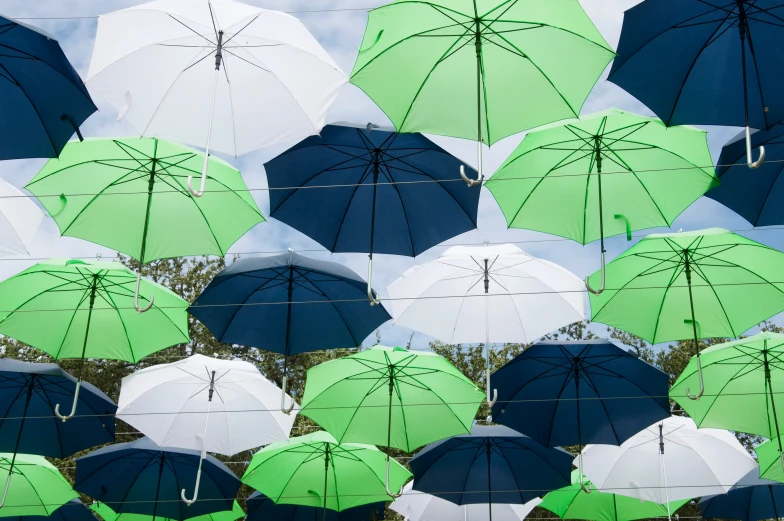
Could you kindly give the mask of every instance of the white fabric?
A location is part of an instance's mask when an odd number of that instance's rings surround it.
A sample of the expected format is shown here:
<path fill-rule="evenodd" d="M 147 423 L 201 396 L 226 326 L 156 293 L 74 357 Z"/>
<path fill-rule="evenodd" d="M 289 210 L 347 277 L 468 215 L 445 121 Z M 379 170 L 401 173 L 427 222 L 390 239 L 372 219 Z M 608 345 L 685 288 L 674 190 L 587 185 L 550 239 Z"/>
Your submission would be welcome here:
<path fill-rule="evenodd" d="M 507 244 L 498 246 L 452 247 L 432 262 L 409 269 L 388 288 L 395 324 L 416 330 L 448 343 L 512 342 L 527 343 L 568 324 L 584 320 L 584 283 L 569 271 L 551 262 L 533 257 L 513 245 Z M 487 295 L 484 286 L 484 259 L 488 259 L 489 287 Z"/>
<path fill-rule="evenodd" d="M 274 442 L 288 439 L 299 407 L 295 407 L 289 416 L 280 411 L 281 390 L 263 377 L 253 365 L 244 361 L 221 360 L 199 355 L 194 355 L 175 363 L 152 366 L 123 378 L 117 413 L 117 418 L 136 428 L 159 445 L 200 450 L 207 416 L 210 375 L 215 370 L 215 391 L 211 402 L 206 442 L 206 451 L 229 455 Z M 287 397 L 286 405 L 291 404 L 291 398 Z"/>
<path fill-rule="evenodd" d="M 86 83 L 89 88 L 107 99 L 143 136 L 155 136 L 202 147 L 206 144 L 214 84 L 217 31 L 224 31 L 223 63 L 219 72 L 211 149 L 237 156 L 265 146 L 318 133 L 325 123 L 327 112 L 347 80 L 343 72 L 298 19 L 285 13 L 262 9 L 231 0 L 159 0 L 99 16 L 95 45 Z"/>
<path fill-rule="evenodd" d="M 620 446 L 600 445 L 587 445 L 583 452 L 583 473 L 599 490 L 661 503 L 692 498 L 725 493 L 748 473 L 757 467 L 756 463 L 731 432 L 710 428 L 698 429 L 691 418 L 673 416 L 650 426 L 633 436 Z M 659 448 L 659 423 L 663 423 L 664 455 L 662 459 Z"/>
<path fill-rule="evenodd" d="M 389 508 L 402 515 L 406 521 L 487 521 L 489 517 L 488 504 L 458 505 L 432 495 L 413 490 L 413 482 L 409 482 L 404 488 L 403 494 L 392 503 Z M 524 504 L 500 504 L 494 503 L 492 513 L 493 521 L 522 521 L 543 499 L 536 498 Z"/>
<path fill-rule="evenodd" d="M 0 179 L 0 222 L 0 255 L 20 255 L 28 254 L 34 237 L 45 216 L 38 206 L 28 197 L 15 187 L 4 180 Z"/>

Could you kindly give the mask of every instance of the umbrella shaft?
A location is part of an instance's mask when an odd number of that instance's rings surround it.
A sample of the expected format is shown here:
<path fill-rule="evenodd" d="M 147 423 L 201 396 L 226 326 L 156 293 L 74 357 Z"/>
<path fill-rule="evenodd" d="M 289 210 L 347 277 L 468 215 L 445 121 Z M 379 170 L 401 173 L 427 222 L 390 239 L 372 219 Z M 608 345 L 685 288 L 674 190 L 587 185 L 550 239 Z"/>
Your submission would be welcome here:
<path fill-rule="evenodd" d="M 486 452 L 488 472 L 488 495 L 489 517 L 489 521 L 492 521 L 492 499 L 491 462 L 491 447 L 488 441 L 486 448 Z"/>
<path fill-rule="evenodd" d="M 325 452 L 325 478 L 324 483 L 323 506 L 323 521 L 326 521 L 327 500 L 328 484 L 329 459 L 330 455 L 329 449 L 329 445 L 325 444 L 326 449 Z"/>
<path fill-rule="evenodd" d="M 598 195 L 599 217 L 599 223 L 600 247 L 603 255 L 605 252 L 603 225 L 603 208 L 602 185 L 602 180 L 601 176 L 602 170 L 601 141 L 599 136 L 595 136 L 594 141 L 594 150 L 597 169 L 597 183 Z"/>
<path fill-rule="evenodd" d="M 151 208 L 157 163 L 157 146 L 158 142 L 155 138 L 154 145 L 153 156 L 151 166 L 150 175 L 148 183 L 148 195 L 146 208 L 145 219 L 143 227 L 142 240 L 139 257 L 139 269 L 145 261 L 146 240 L 149 227 L 149 224 Z"/>
<path fill-rule="evenodd" d="M 374 245 L 375 223 L 377 195 L 377 188 L 379 168 L 378 159 L 377 156 L 374 160 L 373 173 L 373 190 L 371 210 L 370 236 L 369 247 L 369 259 L 372 260 Z"/>
<path fill-rule="evenodd" d="M 746 40 L 747 24 L 745 8 L 743 4 L 743 0 L 735 0 L 737 1 L 739 13 L 738 18 L 738 26 L 741 43 L 741 54 L 742 74 L 743 90 L 745 117 L 745 123 L 746 127 L 750 127 L 749 117 L 748 94 L 746 63 Z"/>

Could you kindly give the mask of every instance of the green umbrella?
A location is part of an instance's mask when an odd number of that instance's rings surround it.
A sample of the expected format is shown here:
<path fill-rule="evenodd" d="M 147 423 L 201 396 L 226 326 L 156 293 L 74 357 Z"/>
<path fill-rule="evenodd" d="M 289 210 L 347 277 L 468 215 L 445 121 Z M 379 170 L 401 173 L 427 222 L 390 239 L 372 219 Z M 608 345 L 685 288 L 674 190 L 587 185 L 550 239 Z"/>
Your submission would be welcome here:
<path fill-rule="evenodd" d="M 81 238 L 127 254 L 143 264 L 159 259 L 193 255 L 224 255 L 230 246 L 251 228 L 264 220 L 238 171 L 220 159 L 209 157 L 209 177 L 217 188 L 209 197 L 195 198 L 187 189 L 188 176 L 201 174 L 204 154 L 181 145 L 152 138 L 123 138 L 119 139 L 97 139 L 69 143 L 58 158 L 50 160 L 26 187 L 38 198 L 54 219 L 63 235 Z M 149 306 L 142 308 L 135 304 L 139 313 L 148 310 Z"/>
<path fill-rule="evenodd" d="M 476 414 L 484 398 L 484 393 L 445 358 L 431 352 L 414 352 L 401 348 L 378 345 L 350 356 L 330 361 L 309 369 L 300 414 L 315 421 L 341 442 L 358 442 L 397 448 L 410 453 L 428 443 L 456 435 L 469 433 Z"/>
<path fill-rule="evenodd" d="M 54 412 L 65 421 L 75 414 L 85 358 L 99 358 L 137 362 L 142 358 L 167 347 L 189 341 L 187 308 L 188 303 L 163 286 L 144 280 L 142 286 L 155 302 L 150 311 L 140 316 L 134 309 L 136 275 L 124 265 L 114 262 L 89 262 L 78 260 L 53 259 L 33 266 L 0 283 L 0 334 L 14 338 L 43 351 L 57 359 L 77 358 L 81 361 L 71 413 L 67 416 L 60 415 L 58 403 Z"/>
<path fill-rule="evenodd" d="M 554 125 L 530 133 L 486 184 L 501 208 L 509 227 L 529 229 L 561 236 L 585 244 L 597 240 L 601 240 L 601 270 L 605 269 L 605 237 L 625 233 L 630 238 L 632 230 L 671 225 L 677 216 L 709 189 L 718 184 L 707 143 L 706 132 L 689 127 L 667 127 L 657 119 L 614 110 L 610 110 L 567 123 Z M 605 280 L 603 276 L 598 290 L 588 289 L 597 294 L 604 290 Z"/>
<path fill-rule="evenodd" d="M 35 455 L 0 453 L 0 481 L 5 481 L 4 499 L 0 505 L 0 517 L 43 516 L 49 516 L 52 512 L 78 495 L 56 468 L 43 457 Z M 13 468 L 11 479 L 7 480 L 10 468 Z"/>
<path fill-rule="evenodd" d="M 104 521 L 170 521 L 169 519 L 159 516 L 154 516 L 132 513 L 117 513 L 107 505 L 100 502 L 91 504 L 89 508 L 100 516 Z M 213 513 L 189 518 L 188 521 L 235 521 L 244 517 L 245 513 L 237 502 L 238 501 L 234 501 L 232 510 Z"/>
<path fill-rule="evenodd" d="M 479 179 L 469 180 L 469 186 L 482 180 L 481 142 L 490 145 L 507 136 L 554 121 L 577 117 L 583 104 L 614 53 L 576 0 L 545 2 L 538 0 L 439 0 L 421 1 L 398 0 L 370 11 L 367 28 L 350 81 L 367 93 L 388 116 L 399 132 L 422 132 L 476 140 L 478 145 Z"/>
<path fill-rule="evenodd" d="M 760 478 L 767 479 L 784 483 L 784 467 L 782 464 L 782 450 L 781 452 L 782 441 L 779 437 L 764 442 L 757 446 L 754 450 L 757 456 L 760 469 Z"/>
<path fill-rule="evenodd" d="M 596 490 L 589 494 L 585 493 L 581 487 L 577 469 L 571 475 L 571 485 L 551 492 L 546 495 L 538 506 L 554 513 L 563 519 L 578 519 L 596 521 L 630 521 L 640 519 L 668 516 L 690 500 L 687 499 L 672 502 L 668 505 L 664 505 L 650 501 L 643 501 L 634 497 L 630 497 Z M 588 484 L 587 478 L 583 483 Z"/>
<path fill-rule="evenodd" d="M 739 337 L 743 332 L 784 309 L 784 253 L 723 229 L 714 228 L 690 232 L 649 235 L 607 265 L 607 289 L 600 295 L 589 294 L 593 321 L 617 327 L 653 343 L 675 340 L 693 339 L 697 356 L 696 362 L 700 391 L 695 397 L 686 389 L 687 397 L 697 400 L 704 393 L 704 387 L 698 337 Z M 597 271 L 588 280 L 597 281 L 602 275 Z"/>
<path fill-rule="evenodd" d="M 364 504 L 391 500 L 385 489 L 384 475 L 385 469 L 384 454 L 374 446 L 358 444 L 338 444 L 334 437 L 322 430 L 310 434 L 271 444 L 254 455 L 241 481 L 258 490 L 277 504 L 289 504 L 322 507 L 326 519 L 326 509 L 341 511 Z M 390 482 L 396 487 L 402 488 L 406 481 L 411 477 L 411 473 L 395 461 L 390 472 Z"/>

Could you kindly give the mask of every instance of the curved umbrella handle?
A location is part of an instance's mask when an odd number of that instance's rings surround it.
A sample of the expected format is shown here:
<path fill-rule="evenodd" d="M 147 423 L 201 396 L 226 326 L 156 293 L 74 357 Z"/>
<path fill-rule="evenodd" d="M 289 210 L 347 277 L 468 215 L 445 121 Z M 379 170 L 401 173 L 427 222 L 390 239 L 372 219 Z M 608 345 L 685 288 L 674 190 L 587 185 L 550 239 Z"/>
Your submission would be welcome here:
<path fill-rule="evenodd" d="M 479 173 L 477 179 L 472 179 L 467 176 L 465 172 L 465 166 L 461 164 L 460 169 L 460 175 L 463 180 L 467 183 L 468 187 L 472 187 L 482 182 L 482 177 Z"/>
<path fill-rule="evenodd" d="M 689 324 L 693 324 L 695 336 L 694 340 L 697 353 L 698 374 L 700 387 L 698 394 L 696 396 L 691 394 L 690 388 L 685 389 L 687 396 L 692 400 L 699 400 L 703 394 L 705 389 L 701 361 L 699 354 L 699 349 L 698 338 L 702 335 L 698 332 L 700 328 L 699 324 L 696 320 L 686 319 L 685 318 L 684 323 Z"/>
<path fill-rule="evenodd" d="M 140 286 L 141 276 L 140 272 L 137 272 L 137 277 L 134 298 L 134 307 L 139 314 L 143 313 L 151 309 L 153 305 L 154 301 L 154 295 L 150 295 L 149 299 L 149 303 L 145 308 L 140 308 L 138 303 Z"/>
<path fill-rule="evenodd" d="M 367 294 L 371 306 L 375 306 L 380 304 L 380 300 L 374 294 L 374 292 L 371 286 L 372 284 L 372 257 L 370 257 L 368 264 L 368 271 Z"/>
<path fill-rule="evenodd" d="M 390 497 L 394 498 L 398 498 L 403 494 L 404 490 L 404 486 L 401 486 L 399 492 L 396 494 L 390 491 L 389 486 L 390 461 L 389 455 L 387 456 L 386 465 L 386 473 L 385 486 L 386 492 Z"/>
<path fill-rule="evenodd" d="M 181 491 L 181 499 L 185 502 L 187 506 L 190 506 L 197 501 L 199 489 L 202 470 L 202 463 L 206 455 L 206 443 L 202 445 L 202 450 L 200 456 L 198 468 L 196 477 L 194 495 L 192 499 L 187 499 L 185 495 L 185 490 L 184 487 Z"/>
<path fill-rule="evenodd" d="M 604 291 L 606 286 L 605 283 L 606 280 L 605 275 L 606 268 L 605 259 L 605 253 L 606 252 L 602 251 L 601 256 L 601 284 L 598 290 L 593 289 L 590 285 L 589 281 L 589 277 L 584 278 L 586 289 L 595 295 L 599 295 Z"/>
<path fill-rule="evenodd" d="M 289 415 L 293 409 L 296 403 L 292 398 L 292 404 L 288 407 L 285 406 L 287 384 L 288 376 L 283 376 L 282 384 L 281 397 L 281 403 L 280 410 L 285 414 Z"/>
<path fill-rule="evenodd" d="M 10 469 L 9 472 L 4 489 L 2 497 L 2 499 L 0 499 L 0 509 L 4 506 L 7 496 L 13 471 L 13 469 Z"/>
<path fill-rule="evenodd" d="M 59 410 L 60 408 L 60 403 L 56 404 L 54 410 L 56 416 L 62 420 L 63 423 L 70 419 L 74 416 L 76 412 L 79 394 L 80 389 L 81 385 L 81 380 L 77 380 L 72 406 L 70 413 L 66 416 L 61 415 Z"/>
<path fill-rule="evenodd" d="M 206 177 L 207 169 L 206 164 L 203 170 L 201 178 L 200 187 L 199 191 L 195 191 L 192 184 L 193 180 L 193 176 L 188 176 L 187 181 L 187 186 L 188 190 L 192 196 L 198 198 L 203 196 L 205 191 Z M 205 164 L 207 159 L 210 156 L 205 156 Z"/>
<path fill-rule="evenodd" d="M 759 147 L 760 153 L 760 157 L 755 161 L 753 161 L 751 137 L 750 128 L 747 126 L 745 129 L 746 146 L 747 166 L 751 169 L 755 169 L 759 168 L 764 161 L 766 153 L 764 145 Z"/>
<path fill-rule="evenodd" d="M 498 398 L 498 394 L 497 389 L 493 389 L 493 394 L 491 400 L 491 372 L 489 366 L 486 370 L 486 389 L 488 406 L 491 408 L 494 406 Z"/>

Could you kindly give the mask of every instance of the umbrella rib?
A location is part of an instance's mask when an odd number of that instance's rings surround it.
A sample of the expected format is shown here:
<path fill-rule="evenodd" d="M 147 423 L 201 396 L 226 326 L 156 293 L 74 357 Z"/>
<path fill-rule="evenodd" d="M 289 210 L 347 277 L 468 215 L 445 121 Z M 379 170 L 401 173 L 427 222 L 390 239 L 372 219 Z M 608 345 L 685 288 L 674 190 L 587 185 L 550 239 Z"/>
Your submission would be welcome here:
<path fill-rule="evenodd" d="M 353 188 L 352 192 L 345 209 L 336 233 L 332 248 L 328 248 L 332 253 L 337 248 L 337 244 L 340 238 L 345 221 L 348 213 L 359 188 L 364 185 L 364 181 L 369 173 L 371 164 L 369 162 L 359 180 Z M 375 207 L 371 211 L 375 212 Z"/>
<path fill-rule="evenodd" d="M 411 249 L 412 257 L 416 255 L 417 251 L 413 239 L 412 228 L 403 198 L 399 187 L 395 181 L 387 164 L 386 164 L 383 159 L 380 162 L 386 171 L 386 175 L 392 182 L 390 185 L 397 195 L 400 202 L 401 208 L 408 232 L 407 235 Z"/>
<path fill-rule="evenodd" d="M 748 29 L 748 44 L 749 50 L 751 54 L 752 61 L 757 78 L 759 79 L 760 75 L 759 71 L 759 67 L 754 49 L 753 41 L 752 36 L 752 31 Z M 767 106 L 764 99 L 764 95 L 760 81 L 758 81 L 758 91 L 760 98 L 760 103 L 762 110 L 762 112 L 765 116 L 766 124 L 767 126 L 767 112 L 764 110 Z M 741 53 L 745 52 L 745 49 L 741 48 Z"/>
<path fill-rule="evenodd" d="M 4 70 L 13 80 L 16 84 L 20 91 L 28 102 L 40 123 L 46 135 L 51 146 L 52 151 L 56 154 L 57 150 L 53 139 L 49 131 L 44 122 L 43 117 L 26 92 L 19 81 L 10 72 L 6 67 L 0 64 L 0 69 Z"/>
<path fill-rule="evenodd" d="M 166 13 L 169 17 L 196 35 L 208 42 L 213 48 L 217 48 L 217 44 L 188 25 L 186 24 L 170 13 Z M 213 20 L 213 29 L 214 27 L 214 18 Z M 217 36 L 217 29 L 215 29 L 216 34 Z M 212 11 L 211 13 L 211 19 L 212 17 Z"/>

